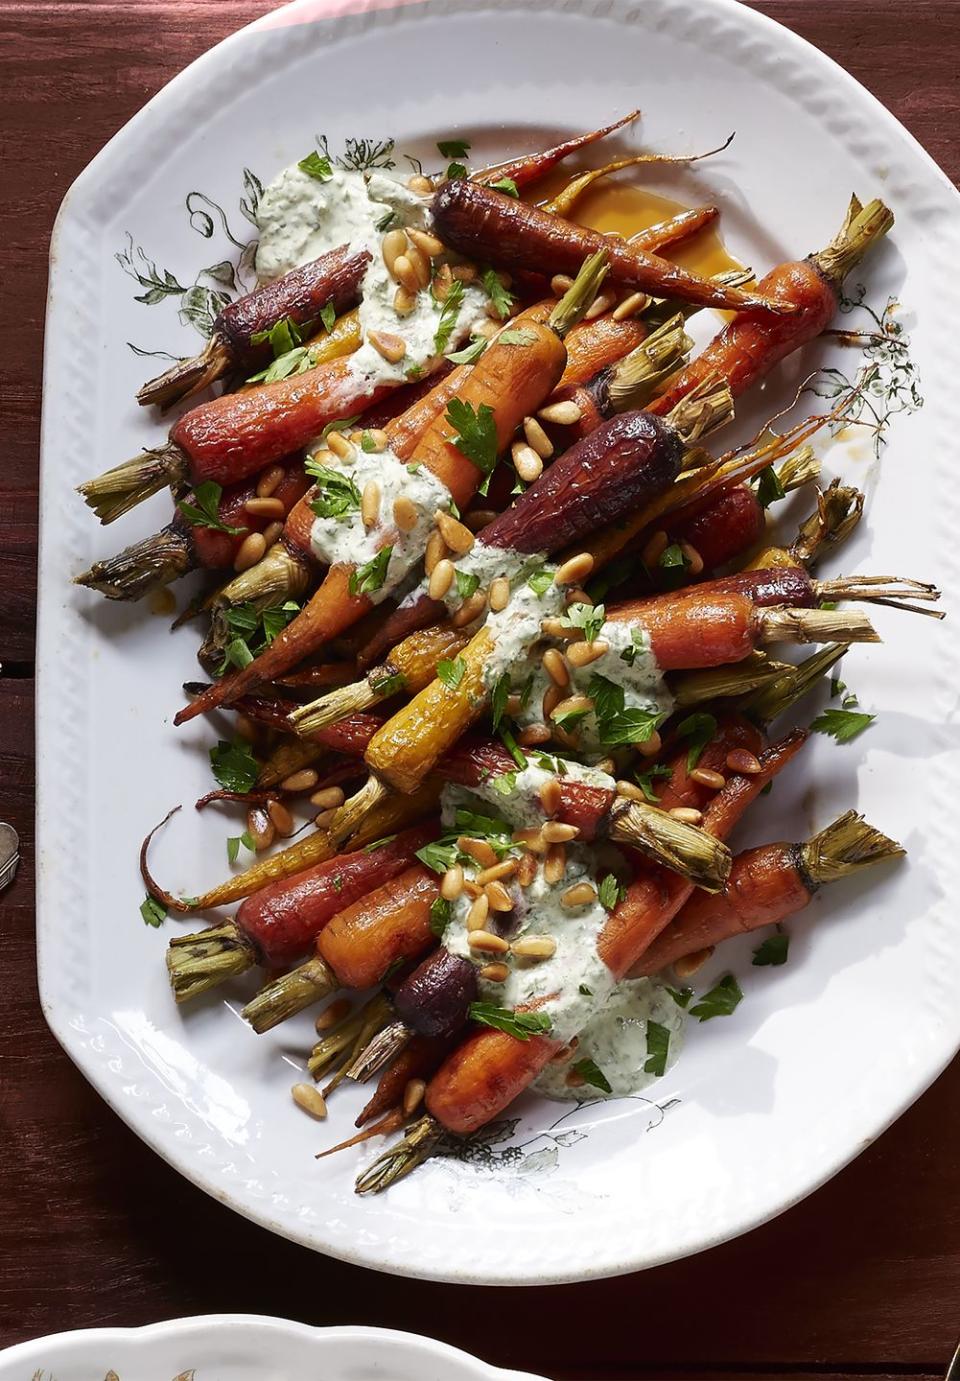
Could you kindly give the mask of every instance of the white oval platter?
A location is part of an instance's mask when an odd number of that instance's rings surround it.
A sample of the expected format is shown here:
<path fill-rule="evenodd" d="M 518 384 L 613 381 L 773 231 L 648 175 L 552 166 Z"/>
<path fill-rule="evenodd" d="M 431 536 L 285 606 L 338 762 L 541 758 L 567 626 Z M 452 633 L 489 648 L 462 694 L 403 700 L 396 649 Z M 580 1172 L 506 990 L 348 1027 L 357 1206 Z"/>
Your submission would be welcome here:
<path fill-rule="evenodd" d="M 907 573 L 958 586 L 958 408 L 960 201 L 941 173 L 896 121 L 836 66 L 786 31 L 731 0 L 419 2 L 398 7 L 323 6 L 300 0 L 219 45 L 172 82 L 98 156 L 67 195 L 53 239 L 45 382 L 39 664 L 39 962 L 44 1011 L 60 1042 L 121 1117 L 192 1182 L 263 1225 L 313 1248 L 379 1269 L 463 1282 L 544 1283 L 626 1272 L 700 1250 L 753 1227 L 802 1198 L 870 1143 L 936 1077 L 960 1044 L 960 1012 L 952 985 L 960 958 L 955 912 L 953 803 L 958 775 L 958 626 L 877 610 L 886 645 L 854 651 L 843 673 L 877 723 L 846 748 L 818 736 L 740 837 L 800 839 L 850 805 L 909 846 L 910 863 L 861 887 L 841 884 L 794 924 L 790 963 L 778 969 L 751 968 L 749 944 L 729 946 L 697 983 L 734 969 L 746 994 L 734 1016 L 690 1031 L 682 1060 L 645 1098 L 577 1110 L 531 1100 L 469 1161 L 433 1161 L 380 1199 L 355 1198 L 353 1176 L 377 1146 L 317 1163 L 313 1154 L 349 1133 L 358 1098 L 339 1094 L 323 1127 L 308 1120 L 289 1101 L 313 1032 L 307 1016 L 261 1039 L 238 1019 L 247 984 L 181 1012 L 169 998 L 162 957 L 168 933 L 141 925 L 136 855 L 141 836 L 176 801 L 190 802 L 208 788 L 209 725 L 171 728 L 182 681 L 196 675 L 194 631 L 174 635 L 141 608 L 115 607 L 70 587 L 76 571 L 167 521 L 169 501 L 160 496 L 113 528 L 99 530 L 72 490 L 75 483 L 162 437 L 163 425 L 134 406 L 135 388 L 160 366 L 134 350 L 190 353 L 199 339 L 194 328 L 255 238 L 248 214 L 258 185 L 325 135 L 334 151 L 350 136 L 394 137 L 398 149 L 437 162 L 434 140 L 464 133 L 478 162 L 601 124 L 641 104 L 645 117 L 627 141 L 674 153 L 712 147 L 736 129 L 732 147 L 708 162 L 650 180 L 687 203 L 717 198 L 731 251 L 760 271 L 826 243 L 840 222 L 850 191 L 887 198 L 898 218 L 890 241 L 862 273 L 867 303 L 881 315 L 893 296 L 925 405 L 894 417 L 880 458 L 866 429 L 823 443 L 825 465 L 868 490 L 867 521 L 843 555 L 843 570 Z M 225 872 L 224 836 L 243 827 L 185 810 L 159 843 L 155 866 L 172 888 L 193 894 Z M 741 430 L 788 401 L 799 379 L 824 362 L 855 373 L 860 354 L 822 341 L 777 373 L 741 414 Z M 880 388 L 897 404 L 898 361 L 887 361 Z M 858 307 L 842 323 L 862 328 L 870 318 Z"/>
<path fill-rule="evenodd" d="M 326 1381 L 539 1381 L 529 1374 L 500 1370 L 445 1344 L 400 1331 L 363 1327 L 319 1328 L 266 1316 L 222 1314 L 169 1321 L 136 1329 L 103 1328 L 67 1332 L 23 1343 L 0 1352 L 0 1381 L 99 1381 L 115 1374 L 119 1381 L 301 1381 L 305 1376 L 322 1375 Z"/>

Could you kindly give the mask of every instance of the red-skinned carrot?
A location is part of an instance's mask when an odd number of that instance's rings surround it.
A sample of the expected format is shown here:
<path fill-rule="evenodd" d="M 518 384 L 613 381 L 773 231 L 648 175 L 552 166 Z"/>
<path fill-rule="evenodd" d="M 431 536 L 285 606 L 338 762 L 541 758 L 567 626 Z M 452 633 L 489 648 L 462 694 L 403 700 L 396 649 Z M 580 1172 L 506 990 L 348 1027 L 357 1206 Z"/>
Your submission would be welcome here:
<path fill-rule="evenodd" d="M 287 879 L 279 879 L 247 897 L 233 919 L 195 934 L 178 936 L 171 941 L 167 953 L 168 973 L 176 1001 L 183 1002 L 256 965 L 276 966 L 292 963 L 309 949 L 320 931 L 334 915 L 396 876 L 415 863 L 416 851 L 438 835 L 438 827 L 433 823 L 406 830 L 377 847 L 339 855 Z"/>
<path fill-rule="evenodd" d="M 672 922 L 659 934 L 629 975 L 634 978 L 658 973 L 681 959 L 709 950 L 723 940 L 776 924 L 805 908 L 822 885 L 854 874 L 867 867 L 904 855 L 903 848 L 868 824 L 861 815 L 849 810 L 806 843 L 770 843 L 737 854 L 724 891 L 711 895 L 695 893 Z"/>

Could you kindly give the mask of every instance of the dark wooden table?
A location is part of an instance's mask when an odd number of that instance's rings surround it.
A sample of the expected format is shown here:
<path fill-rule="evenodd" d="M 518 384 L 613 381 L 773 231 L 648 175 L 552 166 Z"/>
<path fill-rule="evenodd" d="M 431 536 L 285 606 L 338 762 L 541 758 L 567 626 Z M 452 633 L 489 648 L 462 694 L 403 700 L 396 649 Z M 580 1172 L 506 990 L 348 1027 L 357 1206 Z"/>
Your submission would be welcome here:
<path fill-rule="evenodd" d="M 180 1315 L 218 1311 L 263 1312 L 315 1323 L 367 1322 L 434 1334 L 488 1357 L 559 1377 L 734 1376 L 934 1376 L 941 1372 L 960 1329 L 960 1061 L 874 1147 L 811 1199 L 747 1237 L 694 1259 L 621 1280 L 551 1290 L 471 1291 L 385 1277 L 324 1259 L 270 1236 L 193 1189 L 140 1143 L 101 1102 L 49 1035 L 39 1007 L 34 966 L 32 731 L 38 438 L 47 245 L 56 208 L 68 185 L 101 146 L 170 76 L 219 39 L 274 6 L 270 0 L 0 0 L 0 49 L 3 53 L 4 190 L 0 242 L 2 432 L 0 483 L 0 814 L 16 823 L 25 847 L 20 875 L 0 906 L 0 1341 L 9 1344 L 49 1332 L 95 1325 L 138 1325 Z M 760 7 L 834 56 L 882 99 L 956 179 L 960 176 L 956 61 L 960 48 L 960 2 L 947 0 L 766 0 Z M 554 1332 L 558 1316 L 569 1321 L 561 1343 Z"/>

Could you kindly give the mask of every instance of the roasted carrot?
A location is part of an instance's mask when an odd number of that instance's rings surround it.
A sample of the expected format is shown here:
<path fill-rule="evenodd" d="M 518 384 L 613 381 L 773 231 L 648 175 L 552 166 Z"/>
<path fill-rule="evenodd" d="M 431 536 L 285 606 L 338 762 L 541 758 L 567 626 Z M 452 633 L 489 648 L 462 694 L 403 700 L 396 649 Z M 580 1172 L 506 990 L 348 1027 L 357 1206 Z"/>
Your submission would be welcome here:
<path fill-rule="evenodd" d="M 774 365 L 822 332 L 835 314 L 844 278 L 876 242 L 893 226 L 893 215 L 878 199 L 863 207 L 854 197 L 842 228 L 829 246 L 804 260 L 778 266 L 759 281 L 758 290 L 784 305 L 795 307 L 794 315 L 777 315 L 765 311 L 740 314 L 722 330 L 710 345 L 668 384 L 654 406 L 657 411 L 669 410 L 686 391 L 714 372 L 727 379 L 736 398 L 769 373 Z"/>
<path fill-rule="evenodd" d="M 495 434 L 490 450 L 501 451 L 525 416 L 534 411 L 559 380 L 567 359 L 563 337 L 585 309 L 603 276 L 604 262 L 602 256 L 586 265 L 574 287 L 554 310 L 548 322 L 527 321 L 519 333 L 493 342 L 471 371 L 458 396 L 460 403 L 478 417 L 482 409 L 491 420 Z M 355 621 L 374 604 L 368 594 L 356 591 L 356 567 L 340 564 L 331 568 L 325 580 L 298 617 L 281 632 L 266 651 L 242 671 L 223 680 L 175 717 L 177 725 L 232 699 L 259 681 L 269 679 L 283 672 Z M 479 487 L 484 473 L 458 447 L 458 422 L 450 412 L 434 420 L 413 449 L 408 463 L 420 465 L 441 482 L 459 508 L 463 508 Z M 393 530 L 384 527 L 384 548 Z"/>
<path fill-rule="evenodd" d="M 715 894 L 695 893 L 672 922 L 657 937 L 631 972 L 631 978 L 657 973 L 686 956 L 709 949 L 728 938 L 778 923 L 805 908 L 822 885 L 853 874 L 864 868 L 904 854 L 902 847 L 866 823 L 861 815 L 849 810 L 806 843 L 772 843 L 744 851 L 735 858 L 731 875 L 723 891 Z"/>
<path fill-rule="evenodd" d="M 470 1133 L 496 1116 L 532 1081 L 559 1047 L 559 1042 L 539 1035 L 523 1042 L 501 1031 L 479 1029 L 445 1061 L 428 1086 L 426 1105 L 431 1116 L 446 1130 L 458 1134 Z M 598 936 L 597 950 L 612 973 L 618 979 L 624 976 L 685 903 L 694 889 L 685 879 L 651 868 L 636 878 Z M 751 776 L 731 775 L 706 810 L 706 828 L 719 836 L 727 834 L 749 804 L 800 749 L 807 735 L 797 732 L 762 755 L 760 772 Z"/>
<path fill-rule="evenodd" d="M 111 599 L 136 600 L 196 569 L 217 570 L 231 567 L 243 542 L 250 533 L 261 532 L 286 516 L 310 486 L 299 456 L 281 462 L 282 476 L 271 491 L 275 511 L 268 514 L 249 511 L 246 504 L 257 499 L 256 486 L 252 480 L 233 485 L 213 495 L 219 527 L 212 527 L 199 520 L 198 496 L 193 491 L 186 493 L 172 522 L 163 529 L 101 562 L 75 578 L 75 583 L 94 589 Z"/>
<path fill-rule="evenodd" d="M 299 327 L 320 319 L 321 311 L 329 305 L 339 314 L 355 303 L 371 256 L 364 250 L 353 252 L 345 244 L 230 303 L 219 312 L 204 350 L 195 357 L 180 360 L 162 375 L 144 384 L 136 396 L 141 405 L 157 404 L 164 408 L 205 388 L 236 368 L 255 369 L 270 357 L 270 347 L 265 338 L 273 327 L 288 319 Z"/>
<path fill-rule="evenodd" d="M 374 849 L 342 854 L 288 878 L 275 881 L 246 898 L 233 919 L 196 934 L 174 937 L 167 950 L 167 967 L 172 988 L 178 1003 L 189 999 L 258 964 L 276 966 L 290 963 L 306 952 L 332 916 L 410 867 L 415 861 L 416 851 L 438 835 L 437 825 L 429 824 L 406 830 Z"/>
<path fill-rule="evenodd" d="M 268 984 L 243 1010 L 243 1015 L 258 1032 L 264 1032 L 338 987 L 361 989 L 380 983 L 396 963 L 405 963 L 422 955 L 436 941 L 431 928 L 430 906 L 439 897 L 439 884 L 435 874 L 419 862 L 338 912 L 316 936 L 316 955 L 275 982 Z"/>
<path fill-rule="evenodd" d="M 448 247 L 506 269 L 530 269 L 543 273 L 574 273 L 586 256 L 606 249 L 610 262 L 610 282 L 661 297 L 671 297 L 701 305 L 737 309 L 764 309 L 774 314 L 795 312 L 794 303 L 778 301 L 763 293 L 723 286 L 714 280 L 703 279 L 634 245 L 577 225 L 489 188 L 463 180 L 448 181 L 434 197 L 433 212 L 436 232 Z"/>
<path fill-rule="evenodd" d="M 632 123 L 639 117 L 640 111 L 636 109 L 611 124 L 576 136 L 548 149 L 491 165 L 474 173 L 471 180 L 482 184 L 491 183 L 507 177 L 514 182 L 518 189 L 523 189 L 543 177 L 567 157 Z"/>
<path fill-rule="evenodd" d="M 449 1048 L 449 1041 L 415 1036 L 384 1071 L 378 1083 L 375 1093 L 357 1117 L 355 1125 L 361 1127 L 401 1103 L 405 1089 L 410 1080 L 415 1078 L 428 1079 L 441 1063 Z"/>

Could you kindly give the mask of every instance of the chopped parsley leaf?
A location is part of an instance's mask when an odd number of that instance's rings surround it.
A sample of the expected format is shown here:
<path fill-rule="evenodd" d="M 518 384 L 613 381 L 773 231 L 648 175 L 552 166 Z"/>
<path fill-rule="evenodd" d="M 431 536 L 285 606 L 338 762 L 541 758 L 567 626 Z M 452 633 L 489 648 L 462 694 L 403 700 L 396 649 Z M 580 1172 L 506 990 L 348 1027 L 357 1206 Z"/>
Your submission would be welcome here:
<path fill-rule="evenodd" d="M 657 804 L 658 799 L 653 789 L 653 781 L 657 778 L 669 778 L 672 770 L 664 764 L 656 764 L 646 770 L 635 774 L 635 781 L 642 791 L 646 799 L 653 804 Z"/>
<path fill-rule="evenodd" d="M 479 587 L 479 576 L 472 573 L 455 569 L 455 581 L 458 597 L 465 600 L 471 597 Z"/>
<path fill-rule="evenodd" d="M 386 580 L 389 563 L 393 550 L 392 544 L 381 548 L 372 559 L 356 569 L 349 578 L 349 591 L 351 595 L 370 594 L 382 588 Z"/>
<path fill-rule="evenodd" d="M 684 719 L 677 727 L 677 735 L 689 741 L 686 765 L 688 773 L 696 767 L 704 750 L 717 731 L 717 720 L 713 715 L 705 712 L 697 712 Z"/>
<path fill-rule="evenodd" d="M 448 689 L 456 690 L 463 678 L 466 668 L 466 664 L 462 656 L 458 656 L 453 660 L 442 659 L 438 662 L 436 670 L 437 676 Z"/>
<path fill-rule="evenodd" d="M 447 180 L 459 180 L 467 177 L 467 169 L 464 164 L 454 161 L 449 164 L 446 171 L 446 176 Z"/>
<path fill-rule="evenodd" d="M 693 996 L 693 990 L 689 987 L 685 987 L 681 989 L 674 989 L 667 986 L 666 990 L 675 1003 L 683 1009 L 687 1008 Z"/>
<path fill-rule="evenodd" d="M 771 504 L 785 497 L 785 490 L 776 471 L 773 466 L 769 466 L 759 474 L 756 486 L 756 493 L 758 501 L 764 509 L 770 508 Z"/>
<path fill-rule="evenodd" d="M 464 297 L 464 284 L 459 280 L 454 280 L 450 286 L 446 298 L 443 303 L 434 338 L 434 353 L 439 355 L 444 353 L 457 322 Z"/>
<path fill-rule="evenodd" d="M 626 708 L 624 687 L 595 672 L 588 685 L 587 696 L 593 700 L 599 741 L 608 746 L 644 742 L 649 739 L 665 717 L 665 712 L 647 710 L 640 707 Z"/>
<path fill-rule="evenodd" d="M 519 192 L 516 184 L 514 180 L 508 177 L 504 177 L 489 184 L 490 188 L 497 191 L 514 198 L 519 198 Z"/>
<path fill-rule="evenodd" d="M 644 1064 L 644 1072 L 660 1077 L 665 1073 L 670 1041 L 670 1032 L 668 1028 L 650 1019 L 647 1024 L 647 1047 L 648 1057 Z"/>
<path fill-rule="evenodd" d="M 450 901 L 438 896 L 431 904 L 429 911 L 429 922 L 431 931 L 437 938 L 441 938 L 452 917 L 453 906 Z"/>
<path fill-rule="evenodd" d="M 690 1009 L 691 1015 L 697 1016 L 701 1023 L 715 1018 L 732 1014 L 742 1000 L 743 994 L 734 975 L 727 974 L 707 993 L 700 998 Z"/>
<path fill-rule="evenodd" d="M 315 179 L 321 181 L 326 181 L 331 179 L 333 175 L 330 158 L 313 150 L 306 158 L 299 161 L 298 165 L 299 169 Z"/>
<path fill-rule="evenodd" d="M 496 337 L 498 344 L 509 344 L 525 346 L 535 343 L 537 338 L 535 333 L 527 329 L 521 328 L 511 328 L 503 331 Z"/>
<path fill-rule="evenodd" d="M 467 346 L 456 352 L 448 354 L 446 358 L 451 362 L 457 364 L 470 364 L 475 362 L 485 351 L 489 342 L 483 336 L 474 336 Z"/>
<path fill-rule="evenodd" d="M 240 836 L 234 837 L 228 837 L 226 843 L 228 860 L 231 864 L 236 862 L 239 855 L 240 846 L 242 846 L 251 852 L 255 852 L 255 843 L 249 831 L 245 831 Z"/>
<path fill-rule="evenodd" d="M 496 465 L 498 448 L 495 417 L 492 407 L 482 402 L 476 410 L 468 403 L 454 396 L 449 402 L 445 418 L 449 425 L 456 430 L 452 441 L 457 450 L 475 465 L 488 480 Z M 486 493 L 486 486 L 481 486 L 481 493 Z"/>
<path fill-rule="evenodd" d="M 544 566 L 530 575 L 525 583 L 541 598 L 554 583 L 554 570 Z"/>
<path fill-rule="evenodd" d="M 221 739 L 216 746 L 210 749 L 209 753 L 213 775 L 221 787 L 228 791 L 246 793 L 254 787 L 259 771 L 259 765 L 249 744 L 238 740 L 233 743 Z"/>
<path fill-rule="evenodd" d="M 328 301 L 321 309 L 320 314 L 320 320 L 326 331 L 329 333 L 333 330 L 336 319 L 336 312 L 335 307 L 332 301 Z"/>
<path fill-rule="evenodd" d="M 612 1087 L 603 1072 L 591 1058 L 584 1058 L 573 1064 L 572 1068 L 575 1073 L 579 1074 L 585 1084 L 595 1087 L 606 1093 L 612 1093 Z"/>
<path fill-rule="evenodd" d="M 161 903 L 148 894 L 139 908 L 141 916 L 145 924 L 153 928 L 161 926 L 167 915 L 167 910 Z"/>
<path fill-rule="evenodd" d="M 496 271 L 492 268 L 487 268 L 482 275 L 482 285 L 490 299 L 497 314 L 502 319 L 506 319 L 516 299 L 502 283 Z"/>
<path fill-rule="evenodd" d="M 567 609 L 565 617 L 561 621 L 565 627 L 582 629 L 586 643 L 593 643 L 599 635 L 606 620 L 604 604 L 592 605 L 579 602 L 571 604 Z"/>
<path fill-rule="evenodd" d="M 498 1007 L 493 1004 L 484 1002 L 474 1002 L 470 1004 L 468 1015 L 471 1020 L 504 1031 L 519 1040 L 528 1040 L 531 1035 L 549 1033 L 552 1028 L 551 1018 L 544 1012 L 520 1012 Z"/>
<path fill-rule="evenodd" d="M 844 744 L 849 742 L 867 729 L 876 719 L 876 715 L 844 709 L 827 708 L 813 721 L 810 727 L 812 731 L 832 736 L 838 744 Z"/>
<path fill-rule="evenodd" d="M 784 964 L 787 960 L 789 948 L 789 935 L 785 932 L 779 930 L 765 938 L 762 942 L 753 952 L 752 966 L 779 966 Z"/>
<path fill-rule="evenodd" d="M 609 873 L 604 876 L 599 885 L 598 890 L 599 899 L 602 905 L 607 911 L 612 912 L 625 894 L 625 889 L 613 873 Z"/>
<path fill-rule="evenodd" d="M 376 677 L 371 676 L 369 682 L 371 690 L 380 698 L 386 698 L 405 688 L 405 677 L 400 673 L 386 673 Z"/>
<path fill-rule="evenodd" d="M 192 492 L 193 504 L 181 499 L 176 507 L 191 525 L 204 527 L 231 535 L 237 535 L 246 530 L 242 527 L 229 526 L 221 521 L 219 515 L 219 507 L 222 495 L 222 487 L 214 481 L 205 481 L 195 486 Z"/>
<path fill-rule="evenodd" d="M 437 147 L 442 157 L 450 159 L 466 158 L 471 146 L 468 141 L 460 139 L 437 141 Z"/>
<path fill-rule="evenodd" d="M 498 679 L 494 686 L 491 696 L 491 711 L 493 727 L 497 729 L 504 715 L 508 698 L 511 692 L 510 673 L 504 672 Z"/>
<path fill-rule="evenodd" d="M 257 332 L 250 337 L 251 343 L 255 345 L 269 342 L 275 360 L 287 354 L 303 343 L 303 331 L 292 318 L 285 317 L 268 330 Z"/>
<path fill-rule="evenodd" d="M 316 489 L 309 506 L 317 517 L 340 519 L 360 510 L 361 496 L 357 485 L 344 473 L 322 465 L 311 457 L 305 463 L 305 470 L 316 480 Z"/>

